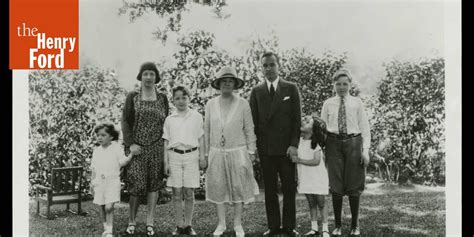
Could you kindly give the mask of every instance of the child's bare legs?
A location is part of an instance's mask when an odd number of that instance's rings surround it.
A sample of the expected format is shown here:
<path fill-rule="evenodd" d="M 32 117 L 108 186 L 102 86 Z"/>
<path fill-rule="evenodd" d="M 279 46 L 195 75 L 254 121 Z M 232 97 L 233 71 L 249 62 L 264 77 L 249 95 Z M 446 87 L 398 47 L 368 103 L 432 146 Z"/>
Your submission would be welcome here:
<path fill-rule="evenodd" d="M 311 223 L 311 229 L 315 231 L 318 231 L 317 216 L 317 212 L 318 208 L 317 203 L 317 195 L 311 194 L 307 194 L 305 195 L 308 201 L 310 211 Z"/>
<path fill-rule="evenodd" d="M 106 225 L 105 231 L 109 231 L 111 234 L 113 230 L 113 226 L 114 208 L 114 203 L 109 203 L 105 205 L 103 207 L 105 213 Z"/>
<path fill-rule="evenodd" d="M 185 226 L 191 226 L 192 224 L 192 219 L 194 207 L 194 200 L 195 202 L 194 195 L 194 189 L 192 188 L 184 188 L 184 214 L 184 222 Z"/>
<path fill-rule="evenodd" d="M 177 188 L 173 187 L 172 189 L 173 195 L 173 202 L 175 217 L 175 222 L 178 227 L 183 227 L 183 189 L 181 188 Z"/>
<path fill-rule="evenodd" d="M 104 231 L 106 228 L 106 216 L 105 205 L 100 205 L 101 220 L 102 220 Z"/>
<path fill-rule="evenodd" d="M 316 197 L 317 201 L 317 205 L 321 214 L 322 224 L 322 230 L 325 231 L 329 231 L 328 226 L 328 208 L 326 204 L 325 206 L 325 196 L 323 195 L 317 195 Z"/>

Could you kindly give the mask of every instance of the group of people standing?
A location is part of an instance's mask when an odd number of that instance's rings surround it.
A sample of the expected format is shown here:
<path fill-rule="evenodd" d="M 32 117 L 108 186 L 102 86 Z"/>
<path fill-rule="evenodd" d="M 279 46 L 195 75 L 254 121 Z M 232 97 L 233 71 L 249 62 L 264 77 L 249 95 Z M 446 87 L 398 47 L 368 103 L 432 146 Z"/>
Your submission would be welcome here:
<path fill-rule="evenodd" d="M 143 63 L 136 79 L 141 82 L 140 90 L 129 93 L 126 99 L 122 117 L 122 128 L 125 151 L 116 143 L 117 132 L 112 125 L 100 125 L 96 129 L 100 145 L 94 151 L 91 167 L 93 171 L 94 203 L 101 205 L 103 215 L 104 235 L 112 235 L 113 204 L 120 200 L 120 179 L 117 174 L 121 166 L 127 166 L 128 190 L 130 194 L 129 222 L 126 230 L 127 234 L 135 234 L 136 218 L 140 196 L 147 196 L 146 235 L 155 235 L 154 216 L 159 189 L 166 185 L 172 188 L 173 203 L 176 227 L 172 234 L 197 235 L 192 226 L 194 199 L 194 189 L 199 187 L 200 169 L 206 172 L 206 200 L 216 204 L 218 223 L 213 235 L 222 235 L 226 229 L 226 203 L 233 207 L 233 228 L 237 237 L 243 237 L 245 233 L 242 223 L 243 205 L 252 202 L 260 191 L 254 176 L 253 164 L 259 160 L 263 171 L 264 191 L 268 230 L 262 235 L 275 236 L 279 235 L 296 236 L 296 192 L 305 194 L 310 208 L 311 230 L 304 235 L 329 236 L 327 207 L 324 202 L 328 193 L 332 195 L 335 220 L 335 227 L 331 235 L 342 235 L 342 223 L 341 216 L 343 196 L 348 194 L 352 220 L 350 235 L 360 235 L 358 217 L 360 196 L 364 189 L 365 179 L 365 168 L 369 162 L 370 131 L 365 109 L 360 99 L 348 95 L 352 78 L 348 70 L 340 70 L 332 77 L 337 95 L 324 102 L 320 118 L 311 116 L 302 117 L 300 93 L 296 84 L 279 77 L 279 58 L 275 53 L 267 52 L 260 59 L 265 80 L 252 89 L 249 101 L 238 96 L 234 91 L 243 87 L 245 81 L 238 77 L 234 68 L 226 66 L 219 71 L 210 85 L 221 93 L 207 102 L 204 116 L 189 108 L 190 94 L 187 88 L 179 86 L 172 89 L 172 101 L 176 110 L 169 115 L 168 97 L 156 90 L 155 84 L 161 80 L 155 63 Z M 278 179 L 283 193 L 283 210 L 280 214 L 278 190 Z M 322 230 L 320 233 L 317 219 L 318 209 L 322 216 Z"/>

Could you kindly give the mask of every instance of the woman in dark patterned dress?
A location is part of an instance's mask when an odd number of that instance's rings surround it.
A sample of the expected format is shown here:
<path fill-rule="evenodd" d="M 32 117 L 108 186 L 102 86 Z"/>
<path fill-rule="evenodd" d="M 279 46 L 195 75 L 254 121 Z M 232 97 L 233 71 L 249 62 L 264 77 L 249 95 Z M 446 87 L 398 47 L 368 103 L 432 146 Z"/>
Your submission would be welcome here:
<path fill-rule="evenodd" d="M 158 191 L 163 185 L 164 172 L 163 171 L 163 140 L 162 138 L 164 121 L 168 114 L 169 110 L 168 100 L 166 95 L 158 92 L 155 86 L 160 80 L 159 72 L 155 64 L 150 62 L 142 64 L 138 75 L 137 80 L 141 81 L 141 86 L 139 91 L 130 92 L 127 96 L 122 116 L 122 125 L 123 137 L 125 145 L 126 153 L 130 152 L 134 154 L 134 158 L 129 164 L 127 170 L 128 189 L 130 196 L 129 224 L 126 230 L 127 234 L 134 234 L 136 223 L 136 217 L 138 209 L 140 196 L 147 196 L 147 202 L 146 235 L 154 235 L 154 214 L 158 196 Z"/>

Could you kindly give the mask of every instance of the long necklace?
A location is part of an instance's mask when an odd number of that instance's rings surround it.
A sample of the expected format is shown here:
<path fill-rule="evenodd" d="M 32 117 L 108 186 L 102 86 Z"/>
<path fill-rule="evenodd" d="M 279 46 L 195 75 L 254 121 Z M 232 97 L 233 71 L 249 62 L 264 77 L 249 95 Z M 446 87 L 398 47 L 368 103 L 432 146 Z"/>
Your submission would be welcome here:
<path fill-rule="evenodd" d="M 231 101 L 229 107 L 229 111 L 227 112 L 227 116 L 224 120 L 224 117 L 222 111 L 222 107 L 219 102 L 220 111 L 221 123 L 221 138 L 220 143 L 221 147 L 225 147 L 226 141 L 226 139 L 224 135 L 225 126 L 230 115 L 231 110 L 233 105 L 233 97 L 231 97 Z"/>

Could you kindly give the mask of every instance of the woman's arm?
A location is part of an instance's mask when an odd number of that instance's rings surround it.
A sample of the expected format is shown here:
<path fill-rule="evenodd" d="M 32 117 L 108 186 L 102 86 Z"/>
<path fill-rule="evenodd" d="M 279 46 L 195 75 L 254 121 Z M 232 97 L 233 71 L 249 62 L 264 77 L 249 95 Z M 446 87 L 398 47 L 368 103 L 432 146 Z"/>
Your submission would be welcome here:
<path fill-rule="evenodd" d="M 256 144 L 257 138 L 255 134 L 254 124 L 252 116 L 251 108 L 247 101 L 243 100 L 244 105 L 243 118 L 244 118 L 243 125 L 244 132 L 246 140 L 247 148 L 250 154 L 255 154 L 255 153 L 257 149 Z"/>
<path fill-rule="evenodd" d="M 126 146 L 130 146 L 134 144 L 133 133 L 132 128 L 133 130 L 133 123 L 132 119 L 134 111 L 133 110 L 133 99 L 136 94 L 135 92 L 131 92 L 127 95 L 126 99 L 122 113 L 121 121 L 121 125 L 123 134 L 123 140 Z"/>

